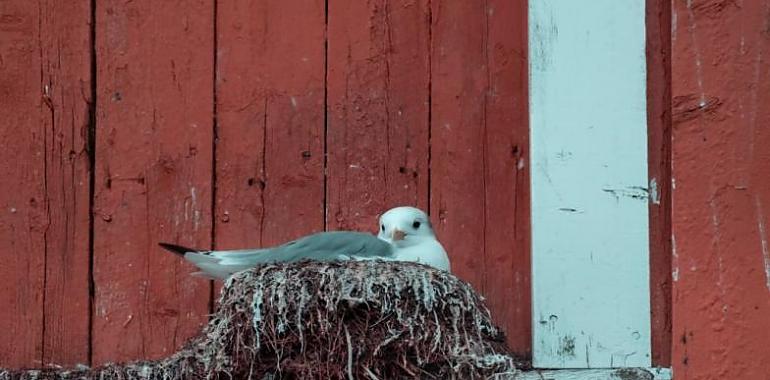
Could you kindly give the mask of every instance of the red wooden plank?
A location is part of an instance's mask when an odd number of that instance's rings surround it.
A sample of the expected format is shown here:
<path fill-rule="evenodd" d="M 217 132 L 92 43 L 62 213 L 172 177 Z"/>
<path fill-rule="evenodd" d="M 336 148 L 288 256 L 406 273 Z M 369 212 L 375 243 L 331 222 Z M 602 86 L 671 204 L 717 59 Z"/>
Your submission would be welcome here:
<path fill-rule="evenodd" d="M 204 0 L 183 2 L 142 0 L 129 2 L 111 0 L 98 3 L 96 9 L 97 104 L 94 269 L 95 293 L 93 323 L 93 359 L 95 363 L 164 356 L 173 352 L 205 322 L 208 309 L 210 287 L 208 282 L 188 276 L 190 266 L 157 248 L 157 241 L 170 241 L 193 246 L 210 246 L 212 154 L 214 1 Z"/>
<path fill-rule="evenodd" d="M 396 205 L 411 205 L 426 209 L 428 197 L 428 166 L 429 32 L 429 9 L 427 0 L 409 1 L 405 0 L 393 1 L 379 0 L 367 2 L 348 0 L 329 2 L 328 39 L 328 104 L 327 147 L 328 151 L 327 224 L 329 229 L 377 230 L 377 217 L 385 210 Z"/>
<path fill-rule="evenodd" d="M 527 1 L 489 0 L 487 4 L 487 10 L 485 46 L 488 75 L 488 82 L 485 96 L 485 166 L 484 177 L 486 202 L 485 247 L 488 271 L 485 286 L 485 295 L 498 323 L 502 325 L 508 335 L 511 348 L 518 353 L 528 354 L 531 346 L 530 225 L 529 171 L 527 164 L 529 160 L 528 68 Z"/>
<path fill-rule="evenodd" d="M 216 247 L 221 248 L 235 248 L 275 244 L 315 231 L 323 230 L 324 206 L 324 181 L 323 176 L 325 8 L 323 0 L 266 0 L 252 1 L 218 1 L 217 84 L 217 107 L 218 135 L 216 153 Z"/>
<path fill-rule="evenodd" d="M 431 208 L 437 230 L 450 254 L 454 273 L 473 284 L 479 290 L 484 291 L 485 278 L 488 272 L 485 248 L 485 211 L 486 195 L 484 183 L 487 162 L 484 156 L 486 125 L 485 111 L 486 107 L 485 97 L 488 87 L 486 24 L 487 17 L 484 2 L 457 2 L 437 1 L 432 3 L 432 13 L 431 80 L 432 84 L 431 167 Z"/>
<path fill-rule="evenodd" d="M 528 354 L 531 344 L 530 320 L 529 199 L 527 97 L 526 34 L 526 3 L 504 1 L 469 2 L 433 1 L 432 6 L 432 42 L 431 211 L 437 217 L 438 232 L 449 251 L 455 273 L 469 281 L 486 296 L 494 317 L 506 330 L 511 347 L 520 354 Z"/>
<path fill-rule="evenodd" d="M 0 3 L 0 109 L 7 111 L 0 113 L 0 133 L 3 149 L 0 155 L 3 189 L 0 193 L 0 239 L 6 248 L 0 252 L 3 264 L 0 268 L 0 304 L 5 305 L 0 312 L 0 365 L 12 367 L 83 363 L 88 361 L 88 322 L 89 162 L 87 144 L 90 93 L 90 53 L 89 32 L 90 6 L 88 1 L 74 1 L 64 6 L 52 1 L 40 2 L 12 1 Z"/>
<path fill-rule="evenodd" d="M 41 42 L 43 96 L 50 99 L 50 119 L 45 120 L 47 148 L 45 183 L 48 203 L 49 223 L 46 232 L 46 266 L 43 364 L 71 365 L 88 362 L 90 297 L 89 292 L 89 239 L 90 167 L 88 145 L 91 93 L 91 5 L 89 1 L 79 0 L 66 3 L 47 1 L 40 4 L 41 30 L 46 36 Z M 44 86 L 48 85 L 48 97 Z"/>
<path fill-rule="evenodd" d="M 648 109 L 648 156 L 651 193 L 650 211 L 650 254 L 652 361 L 654 366 L 668 368 L 671 364 L 671 200 L 670 194 L 671 172 L 670 160 L 671 150 L 671 91 L 670 87 L 671 43 L 671 5 L 669 0 L 646 0 L 647 63 L 648 85 L 647 99 Z"/>
<path fill-rule="evenodd" d="M 0 3 L 0 102 L 3 110 L 13 110 L 13 112 L 0 112 L 0 137 L 3 148 L 0 152 L 0 175 L 3 179 L 0 194 L 0 239 L 7 248 L 1 251 L 3 265 L 0 265 L 0 305 L 0 330 L 5 338 L 0 340 L 0 362 L 5 366 L 17 367 L 41 364 L 43 348 L 43 308 L 45 264 L 45 231 L 48 221 L 45 184 L 46 128 L 43 119 L 51 114 L 42 98 L 44 83 L 41 83 L 40 35 L 37 4 L 20 0 Z"/>
<path fill-rule="evenodd" d="M 672 191 L 674 248 L 673 255 L 673 367 L 677 380 L 696 379 L 765 379 L 770 371 L 770 352 L 766 343 L 770 340 L 770 249 L 768 243 L 770 223 L 770 133 L 770 81 L 767 61 L 770 56 L 767 17 L 770 12 L 770 1 L 674 1 L 672 34 L 673 54 L 672 62 L 673 130 L 672 161 L 675 184 Z"/>

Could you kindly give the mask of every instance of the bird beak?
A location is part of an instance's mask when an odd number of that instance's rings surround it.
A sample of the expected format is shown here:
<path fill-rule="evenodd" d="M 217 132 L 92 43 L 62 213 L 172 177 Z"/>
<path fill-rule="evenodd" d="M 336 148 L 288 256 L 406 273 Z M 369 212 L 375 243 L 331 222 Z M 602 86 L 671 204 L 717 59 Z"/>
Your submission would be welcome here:
<path fill-rule="evenodd" d="M 405 232 L 398 229 L 394 229 L 392 233 L 392 240 L 395 241 L 401 241 L 405 239 L 406 233 Z"/>

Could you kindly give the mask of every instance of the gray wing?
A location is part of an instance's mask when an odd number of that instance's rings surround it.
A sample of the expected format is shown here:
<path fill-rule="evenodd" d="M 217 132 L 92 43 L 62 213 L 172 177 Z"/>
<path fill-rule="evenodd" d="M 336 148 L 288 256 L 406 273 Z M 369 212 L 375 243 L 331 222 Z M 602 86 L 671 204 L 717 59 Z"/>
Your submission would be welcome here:
<path fill-rule="evenodd" d="M 184 257 L 193 263 L 208 275 L 217 278 L 225 278 L 236 272 L 250 268 L 260 264 L 275 262 L 292 262 L 307 259 L 322 261 L 346 260 L 353 258 L 371 259 L 376 258 L 387 258 L 392 256 L 393 250 L 391 245 L 370 234 L 366 233 L 342 231 L 316 233 L 272 248 L 225 251 L 195 252 L 187 252 Z"/>

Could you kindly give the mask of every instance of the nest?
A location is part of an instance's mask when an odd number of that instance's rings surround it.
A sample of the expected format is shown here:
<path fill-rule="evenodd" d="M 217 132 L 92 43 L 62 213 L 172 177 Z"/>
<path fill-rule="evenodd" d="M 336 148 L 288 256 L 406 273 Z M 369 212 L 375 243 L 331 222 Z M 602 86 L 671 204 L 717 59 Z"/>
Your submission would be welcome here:
<path fill-rule="evenodd" d="M 412 378 L 434 379 L 513 378 L 520 363 L 508 353 L 502 333 L 492 323 L 489 312 L 471 286 L 448 273 L 417 264 L 370 261 L 331 263 L 306 262 L 268 265 L 238 273 L 226 281 L 219 303 L 219 308 L 201 334 L 190 341 L 182 350 L 163 360 L 106 365 L 98 368 L 73 370 L 0 371 L 0 379 L 258 379 L 389 379 Z"/>

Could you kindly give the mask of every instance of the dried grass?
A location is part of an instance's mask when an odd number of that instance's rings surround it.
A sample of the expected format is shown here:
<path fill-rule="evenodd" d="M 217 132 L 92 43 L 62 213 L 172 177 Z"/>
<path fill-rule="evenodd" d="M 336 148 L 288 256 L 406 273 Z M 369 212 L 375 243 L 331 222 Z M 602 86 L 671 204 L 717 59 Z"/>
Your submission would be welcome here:
<path fill-rule="evenodd" d="M 177 353 L 163 360 L 116 365 L 112 364 L 92 369 L 7 372 L 0 370 L 0 379 L 150 379 L 165 380 L 188 379 L 389 379 L 412 378 L 437 379 L 506 379 L 515 377 L 518 363 L 507 351 L 502 334 L 492 323 L 488 310 L 470 286 L 448 273 L 417 264 L 370 261 L 329 263 L 307 262 L 268 265 L 236 274 L 226 282 L 221 295 L 219 309 L 201 333 Z"/>

